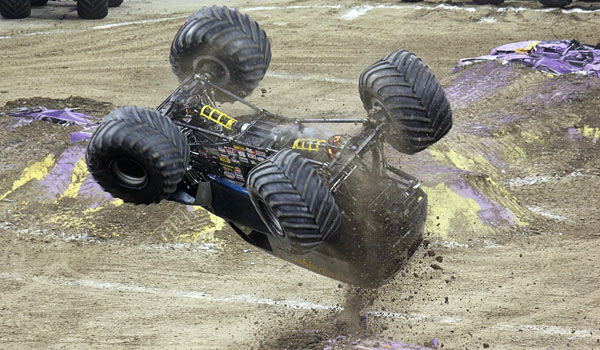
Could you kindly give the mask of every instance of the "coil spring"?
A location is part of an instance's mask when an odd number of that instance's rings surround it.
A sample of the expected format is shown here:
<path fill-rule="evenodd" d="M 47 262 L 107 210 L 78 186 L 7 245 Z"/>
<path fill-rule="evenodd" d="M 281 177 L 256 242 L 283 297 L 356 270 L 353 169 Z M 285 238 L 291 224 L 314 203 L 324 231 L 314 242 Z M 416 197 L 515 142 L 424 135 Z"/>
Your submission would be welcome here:
<path fill-rule="evenodd" d="M 204 105 L 200 111 L 200 115 L 217 124 L 220 125 L 229 130 L 231 130 L 233 125 L 237 122 L 237 120 L 227 115 L 208 105 Z"/>
<path fill-rule="evenodd" d="M 302 151 L 315 151 L 315 152 L 319 151 L 319 149 L 320 145 L 325 144 L 326 144 L 326 140 L 310 139 L 296 139 L 293 144 L 292 149 L 296 149 Z"/>

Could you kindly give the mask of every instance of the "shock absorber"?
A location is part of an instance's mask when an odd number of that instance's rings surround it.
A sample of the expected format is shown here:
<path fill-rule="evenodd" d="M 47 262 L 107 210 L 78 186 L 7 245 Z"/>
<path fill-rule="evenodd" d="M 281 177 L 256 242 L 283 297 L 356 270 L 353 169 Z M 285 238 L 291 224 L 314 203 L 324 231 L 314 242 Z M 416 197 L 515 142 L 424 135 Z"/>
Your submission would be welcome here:
<path fill-rule="evenodd" d="M 238 121 L 235 118 L 231 117 L 224 113 L 209 105 L 204 105 L 201 109 L 199 115 L 223 127 L 228 130 L 232 130 L 234 126 Z"/>
<path fill-rule="evenodd" d="M 341 149 L 344 140 L 344 136 L 340 135 L 336 135 L 331 137 L 327 140 L 323 139 L 297 139 L 293 141 L 292 149 L 300 151 L 309 152 L 313 152 L 318 154 L 323 155 L 323 157 L 317 156 L 317 158 L 322 158 L 324 162 L 327 159 L 333 159 L 337 153 Z"/>
<path fill-rule="evenodd" d="M 321 146 L 325 144 L 327 140 L 321 139 L 322 140 L 316 139 L 296 139 L 293 144 L 292 149 L 293 149 L 301 151 L 305 151 L 318 152 Z"/>

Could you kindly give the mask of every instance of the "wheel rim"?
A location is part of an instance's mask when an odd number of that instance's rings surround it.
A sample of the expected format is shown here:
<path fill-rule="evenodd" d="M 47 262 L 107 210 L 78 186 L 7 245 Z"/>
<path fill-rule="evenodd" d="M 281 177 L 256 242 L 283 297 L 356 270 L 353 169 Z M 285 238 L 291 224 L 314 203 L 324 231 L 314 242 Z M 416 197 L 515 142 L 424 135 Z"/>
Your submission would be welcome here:
<path fill-rule="evenodd" d="M 215 57 L 211 56 L 199 56 L 194 60 L 192 65 L 194 72 L 204 75 L 213 83 L 217 84 L 229 81 L 231 77 L 231 73 L 226 64 L 222 61 Z"/>
<path fill-rule="evenodd" d="M 369 110 L 367 111 L 370 117 L 374 118 L 376 122 L 381 122 L 389 120 L 390 118 L 389 114 L 384 105 L 377 97 L 373 96 L 369 96 L 370 100 L 369 102 L 371 106 Z"/>
<path fill-rule="evenodd" d="M 110 173 L 118 180 L 121 186 L 132 189 L 142 189 L 148 184 L 148 174 L 142 165 L 133 159 L 123 157 L 111 161 L 109 168 Z"/>
<path fill-rule="evenodd" d="M 372 107 L 371 109 L 372 113 L 379 114 L 387 114 L 386 110 L 383 103 L 378 99 L 374 98 L 372 102 Z"/>
<path fill-rule="evenodd" d="M 396 140 L 401 136 L 399 131 L 394 125 L 391 115 L 385 107 L 385 106 L 378 98 L 374 96 L 370 96 L 371 100 L 370 101 L 371 107 L 368 112 L 370 117 L 371 117 L 377 122 L 386 122 L 390 124 L 384 132 L 384 135 L 387 135 L 386 141 L 395 148 L 400 147 L 400 143 Z"/>
<path fill-rule="evenodd" d="M 260 210 L 264 213 L 267 219 L 265 223 L 271 232 L 281 237 L 285 237 L 285 234 L 281 223 L 273 211 L 262 199 L 259 199 L 258 202 Z"/>

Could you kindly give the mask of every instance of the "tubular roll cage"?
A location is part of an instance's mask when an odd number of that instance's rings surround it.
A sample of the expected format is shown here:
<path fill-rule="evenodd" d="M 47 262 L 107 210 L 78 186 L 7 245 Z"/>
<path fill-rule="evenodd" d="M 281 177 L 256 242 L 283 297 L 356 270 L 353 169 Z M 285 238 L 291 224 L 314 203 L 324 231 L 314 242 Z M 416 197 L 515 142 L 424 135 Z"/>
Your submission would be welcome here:
<path fill-rule="evenodd" d="M 388 170 L 397 175 L 412 178 L 418 188 L 418 181 L 412 176 L 397 168 L 391 166 L 385 160 L 383 146 L 383 142 L 373 142 L 383 138 L 383 131 L 387 123 L 383 122 L 375 123 L 373 116 L 379 111 L 371 111 L 367 118 L 330 118 L 290 119 L 268 111 L 209 81 L 199 74 L 189 76 L 183 81 L 178 88 L 159 105 L 156 110 L 166 116 L 170 113 L 174 98 L 182 91 L 186 85 L 195 80 L 200 85 L 194 88 L 199 97 L 199 105 L 200 115 L 229 130 L 243 131 L 243 128 L 236 128 L 236 119 L 216 109 L 216 102 L 210 89 L 216 90 L 254 110 L 257 114 L 256 120 L 260 120 L 266 117 L 270 117 L 287 120 L 297 125 L 326 123 L 331 124 L 363 124 L 359 134 L 361 136 L 356 144 L 350 145 L 351 154 L 347 157 L 342 156 L 348 152 L 337 152 L 331 162 L 321 162 L 311 159 L 307 159 L 313 164 L 327 171 L 331 174 L 329 181 L 330 191 L 335 192 L 343 181 L 347 179 L 359 165 L 354 162 L 358 159 L 362 163 L 362 158 L 370 149 L 372 153 L 372 169 L 373 175 L 384 176 L 384 170 Z M 175 124 L 181 128 L 184 134 L 203 137 L 216 145 L 234 141 L 234 137 L 226 134 L 202 128 L 180 120 L 172 120 Z M 208 180 L 206 174 L 198 174 L 192 167 L 188 167 L 186 177 L 193 179 L 194 184 Z M 309 140 L 298 139 L 300 148 L 305 146 Z M 276 153 L 277 149 L 265 148 L 266 152 Z M 241 146 L 256 147 L 237 141 Z M 196 145 L 190 142 L 190 146 Z M 313 147 L 311 144 L 306 147 Z"/>

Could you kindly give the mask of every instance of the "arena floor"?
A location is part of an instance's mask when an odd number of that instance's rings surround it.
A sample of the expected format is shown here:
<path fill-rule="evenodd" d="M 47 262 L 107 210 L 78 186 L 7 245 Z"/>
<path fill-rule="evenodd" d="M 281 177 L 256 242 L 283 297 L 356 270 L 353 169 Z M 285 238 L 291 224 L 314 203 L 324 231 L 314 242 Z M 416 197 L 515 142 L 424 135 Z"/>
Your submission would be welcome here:
<path fill-rule="evenodd" d="M 280 350 L 323 349 L 329 340 L 344 336 L 433 347 L 434 337 L 447 349 L 600 349 L 600 219 L 600 156 L 597 141 L 600 137 L 600 80 L 578 76 L 551 77 L 525 68 L 485 64 L 450 73 L 460 58 L 482 55 L 501 44 L 526 40 L 575 39 L 594 46 L 599 40 L 600 3 L 576 2 L 565 10 L 546 10 L 532 1 L 509 1 L 500 8 L 468 2 L 261 1 L 227 1 L 253 17 L 267 31 L 272 43 L 273 58 L 266 77 L 250 100 L 282 115 L 297 117 L 365 116 L 357 91 L 357 77 L 366 66 L 399 47 L 414 52 L 427 63 L 445 88 L 454 110 L 454 127 L 447 137 L 426 151 L 410 156 L 395 155 L 395 161 L 422 181 L 431 202 L 426 238 L 429 242 L 396 278 L 377 290 L 359 290 L 292 265 L 244 244 L 220 219 L 201 209 L 192 209 L 172 203 L 135 207 L 93 192 L 83 157 L 85 144 L 69 144 L 69 133 L 77 129 L 40 122 L 13 129 L 13 119 L 0 115 L 0 321 L 0 348 L 122 348 Z M 169 46 L 180 24 L 196 9 L 213 3 L 202 1 L 127 0 L 101 21 L 78 20 L 72 1 L 51 2 L 24 20 L 0 20 L 0 113 L 19 106 L 73 107 L 92 115 L 102 116 L 114 108 L 125 105 L 157 106 L 178 84 L 169 67 Z M 518 116 L 508 122 L 498 123 L 500 116 Z"/>

